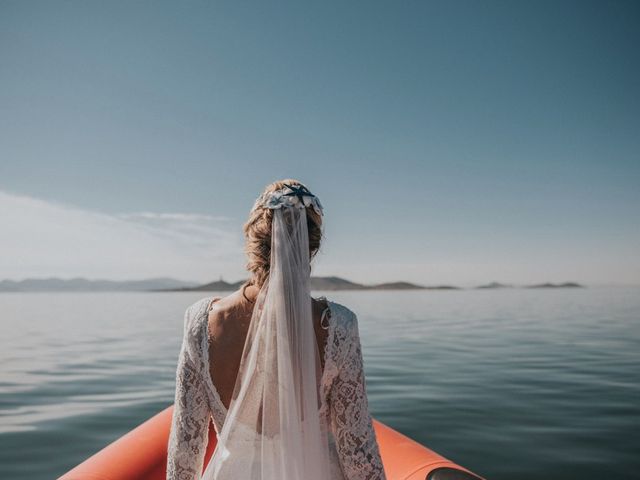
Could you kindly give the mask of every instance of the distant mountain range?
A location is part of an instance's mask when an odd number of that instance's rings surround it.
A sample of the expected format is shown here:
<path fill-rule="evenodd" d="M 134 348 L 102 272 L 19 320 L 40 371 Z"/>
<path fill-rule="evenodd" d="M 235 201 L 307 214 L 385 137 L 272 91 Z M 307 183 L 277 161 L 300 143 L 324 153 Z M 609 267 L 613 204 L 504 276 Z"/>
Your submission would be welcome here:
<path fill-rule="evenodd" d="M 423 289 L 456 289 L 459 287 L 447 286 L 424 286 L 402 281 L 368 285 L 353 282 L 343 278 L 334 276 L 322 277 L 317 277 L 311 276 L 311 290 L 328 290 L 332 291 L 341 290 L 400 290 Z M 245 280 L 230 283 L 220 280 L 202 285 L 173 288 L 165 288 L 161 290 L 182 291 L 233 291 L 240 287 Z"/>
<path fill-rule="evenodd" d="M 584 286 L 574 282 L 566 282 L 564 283 L 544 283 L 540 284 L 526 285 L 519 288 L 584 288 Z M 493 282 L 488 284 L 478 286 L 477 289 L 489 289 L 512 288 L 517 288 L 513 285 L 503 284 L 497 282 Z"/>
<path fill-rule="evenodd" d="M 573 282 L 564 282 L 566 283 L 561 283 L 557 284 L 549 283 L 537 284 L 528 286 L 527 288 L 583 288 L 583 285 L 578 284 Z"/>
<path fill-rule="evenodd" d="M 92 280 L 80 277 L 70 279 L 52 278 L 34 278 L 17 281 L 11 280 L 0 280 L 0 292 L 38 292 L 91 291 L 233 291 L 238 289 L 244 280 L 230 283 L 222 279 L 204 284 L 200 284 L 178 280 L 171 278 L 155 278 L 139 280 L 120 281 L 108 280 Z M 367 285 L 350 281 L 337 276 L 319 277 L 311 276 L 311 289 L 325 291 L 354 290 L 458 290 L 462 287 L 447 285 L 439 285 L 427 286 L 401 281 Z M 544 283 L 524 286 L 519 288 L 580 288 L 584 286 L 573 282 L 563 283 Z M 481 289 L 518 288 L 511 285 L 494 282 L 474 288 Z"/>
<path fill-rule="evenodd" d="M 195 285 L 195 282 L 185 282 L 170 278 L 155 278 L 139 280 L 122 281 L 106 280 L 91 280 L 79 277 L 70 279 L 52 278 L 32 278 L 19 281 L 7 280 L 0 281 L 0 292 L 34 292 L 91 291 L 147 291 L 165 289 L 172 289 L 186 287 Z"/>

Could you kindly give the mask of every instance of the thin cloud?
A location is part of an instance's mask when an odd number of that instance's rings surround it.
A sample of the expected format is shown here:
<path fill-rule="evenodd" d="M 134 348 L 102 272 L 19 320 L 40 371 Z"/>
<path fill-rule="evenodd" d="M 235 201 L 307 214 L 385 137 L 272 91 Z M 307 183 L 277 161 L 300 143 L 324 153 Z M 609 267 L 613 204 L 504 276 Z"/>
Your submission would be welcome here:
<path fill-rule="evenodd" d="M 232 218 L 191 213 L 141 212 L 109 214 L 83 209 L 78 207 L 0 191 L 0 219 L 2 226 L 0 233 L 0 278 L 22 278 L 34 276 L 84 276 L 92 278 L 138 278 L 168 276 L 189 280 L 208 280 L 225 272 L 235 272 L 241 277 L 242 257 L 241 227 Z"/>

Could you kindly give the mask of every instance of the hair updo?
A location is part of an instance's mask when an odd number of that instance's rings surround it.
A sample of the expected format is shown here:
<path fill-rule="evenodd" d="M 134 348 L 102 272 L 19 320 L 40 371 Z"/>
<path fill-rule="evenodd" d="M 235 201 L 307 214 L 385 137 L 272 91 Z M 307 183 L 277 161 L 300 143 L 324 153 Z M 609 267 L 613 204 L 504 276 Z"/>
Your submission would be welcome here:
<path fill-rule="evenodd" d="M 245 253 L 248 260 L 245 268 L 250 272 L 250 278 L 243 283 L 242 288 L 253 285 L 261 287 L 269 274 L 270 262 L 272 221 L 274 212 L 269 208 L 263 208 L 260 204 L 260 196 L 256 201 L 243 228 L 245 239 Z M 310 261 L 318 253 L 323 235 L 322 228 L 322 218 L 311 205 L 306 207 Z M 285 184 L 305 186 L 300 181 L 293 179 L 285 179 L 268 184 L 264 190 L 264 194 L 285 188 Z"/>

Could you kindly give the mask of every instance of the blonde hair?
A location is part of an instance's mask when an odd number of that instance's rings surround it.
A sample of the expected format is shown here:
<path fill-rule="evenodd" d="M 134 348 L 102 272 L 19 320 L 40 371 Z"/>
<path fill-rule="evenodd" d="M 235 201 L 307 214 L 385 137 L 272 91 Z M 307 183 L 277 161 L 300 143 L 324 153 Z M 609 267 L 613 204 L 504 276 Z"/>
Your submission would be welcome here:
<path fill-rule="evenodd" d="M 250 285 L 261 287 L 269 273 L 271 246 L 271 234 L 273 214 L 273 209 L 263 208 L 260 204 L 260 197 L 258 197 L 243 228 L 245 239 L 245 253 L 247 257 L 246 269 L 250 272 L 250 278 L 242 284 L 243 289 Z M 323 235 L 322 226 L 322 217 L 310 206 L 306 208 L 309 246 L 310 261 L 318 253 Z M 282 189 L 286 185 L 303 185 L 300 181 L 293 179 L 284 179 L 271 183 L 265 187 L 263 194 Z"/>

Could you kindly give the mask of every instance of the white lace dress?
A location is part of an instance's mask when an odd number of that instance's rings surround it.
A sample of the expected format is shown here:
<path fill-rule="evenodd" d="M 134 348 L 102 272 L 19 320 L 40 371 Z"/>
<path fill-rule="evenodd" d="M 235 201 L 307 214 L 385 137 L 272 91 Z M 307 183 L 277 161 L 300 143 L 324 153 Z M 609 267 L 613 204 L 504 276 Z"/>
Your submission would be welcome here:
<path fill-rule="evenodd" d="M 330 428 L 332 478 L 338 480 L 386 480 L 371 417 L 369 413 L 357 317 L 355 313 L 344 306 L 326 299 L 328 307 L 323 314 L 323 325 L 328 324 L 328 333 L 324 356 L 324 367 L 322 379 L 323 392 L 320 413 L 328 416 Z M 176 374 L 176 387 L 174 408 L 170 434 L 168 442 L 167 480 L 195 480 L 201 477 L 208 436 L 209 419 L 212 418 L 216 433 L 220 432 L 227 412 L 210 377 L 208 353 L 208 306 L 215 297 L 206 297 L 192 304 L 185 312 L 183 338 Z M 229 453 L 242 455 L 242 451 Z"/>

